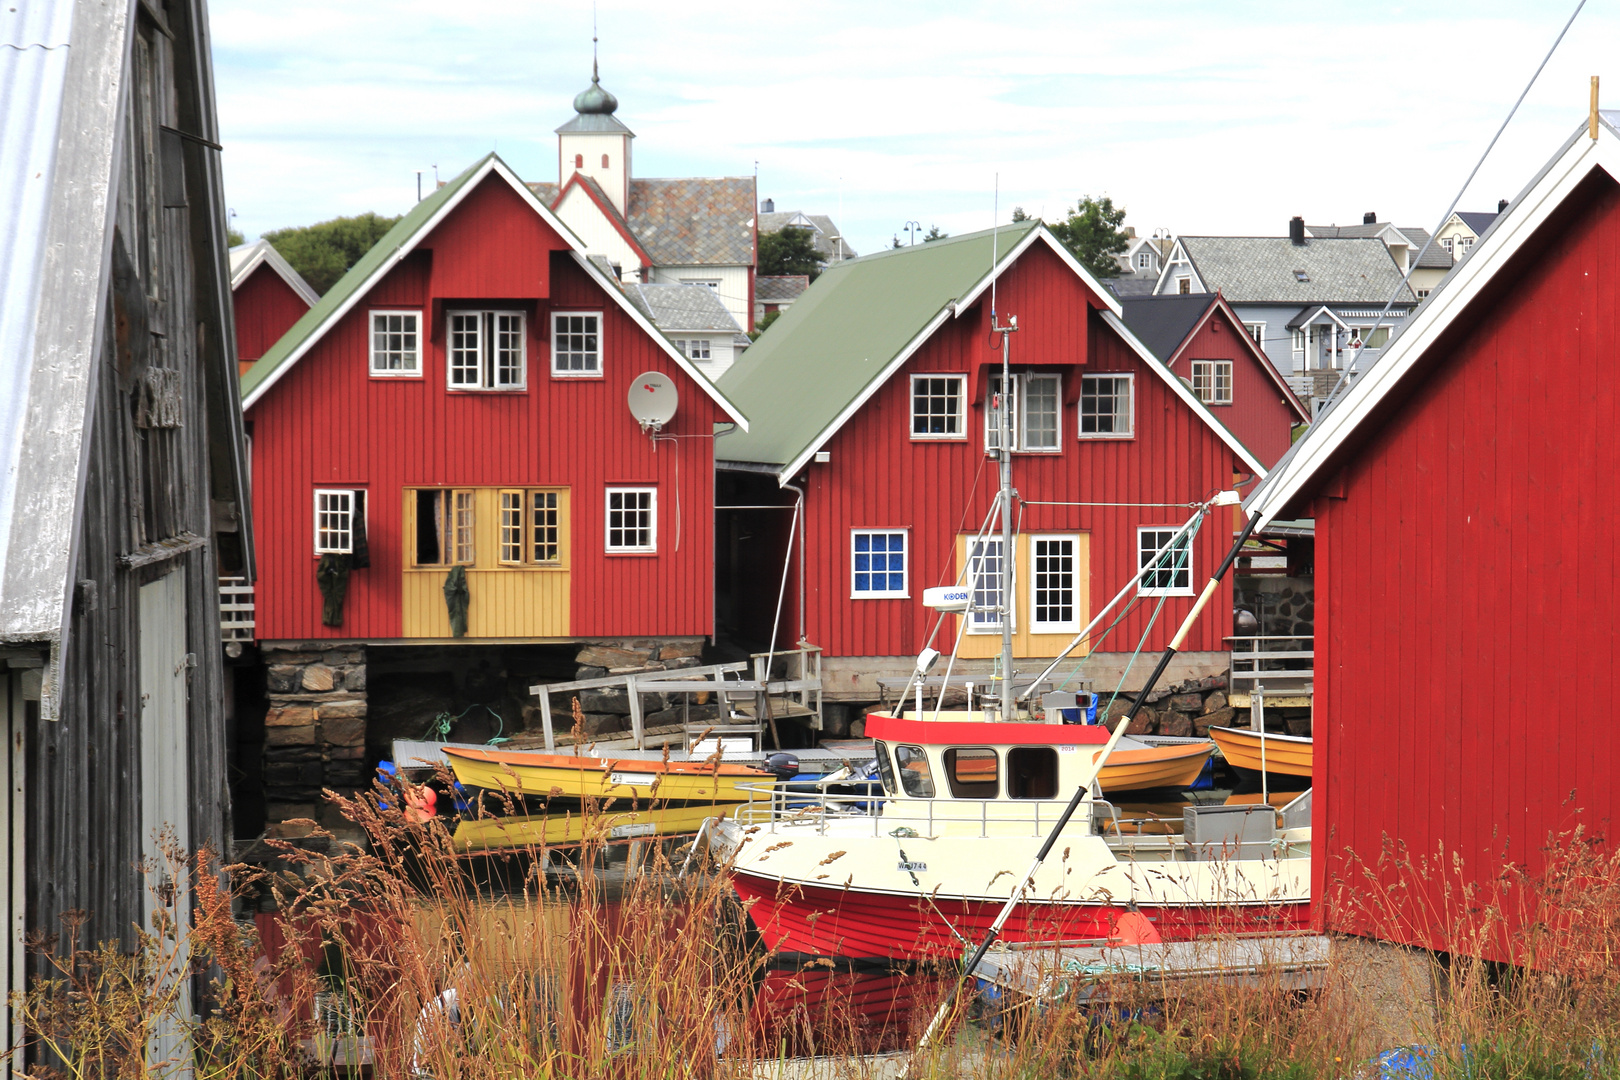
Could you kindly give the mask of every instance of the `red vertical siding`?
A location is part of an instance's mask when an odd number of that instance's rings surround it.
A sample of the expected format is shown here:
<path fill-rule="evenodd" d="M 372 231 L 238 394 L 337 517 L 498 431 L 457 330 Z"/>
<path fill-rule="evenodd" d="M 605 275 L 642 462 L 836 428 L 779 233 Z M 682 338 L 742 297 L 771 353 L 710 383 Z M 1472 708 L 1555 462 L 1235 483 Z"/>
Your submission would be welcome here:
<path fill-rule="evenodd" d="M 1196 360 L 1230 360 L 1233 365 L 1233 389 L 1231 405 L 1210 405 L 1211 411 L 1269 470 L 1290 447 L 1292 426 L 1302 420 L 1264 364 L 1247 345 L 1241 323 L 1233 321 L 1223 308 L 1217 306 L 1209 318 L 1172 358 L 1171 371 L 1190 382 L 1192 378 L 1192 363 Z"/>
<path fill-rule="evenodd" d="M 261 263 L 242 284 L 233 290 L 233 301 L 238 361 L 255 361 L 309 310 L 309 305 L 269 264 Z"/>
<path fill-rule="evenodd" d="M 571 636 L 705 635 L 712 632 L 713 424 L 727 418 L 706 394 L 574 261 L 563 242 L 496 176 L 490 176 L 248 412 L 253 426 L 254 506 L 260 556 L 257 632 L 265 639 L 311 638 L 392 639 L 401 635 L 402 489 L 414 486 L 568 486 L 571 491 Z M 371 307 L 417 307 L 428 313 L 444 300 L 517 302 L 528 314 L 528 387 L 522 392 L 448 392 L 442 318 L 429 328 L 422 378 L 370 378 L 365 317 Z M 313 550 L 313 490 L 329 486 L 364 486 L 368 491 L 371 568 L 353 572 L 341 628 L 322 627 Z M 658 488 L 658 554 L 605 555 L 605 485 L 622 483 L 653 484 Z M 555 379 L 550 376 L 548 314 L 556 308 L 602 312 L 603 379 Z M 672 375 L 680 392 L 680 410 L 656 444 L 639 430 L 627 407 L 627 391 L 635 376 L 650 370 Z"/>
<path fill-rule="evenodd" d="M 1389 934 L 1328 883 L 1360 881 L 1359 860 L 1372 864 L 1387 845 L 1419 855 L 1461 856 L 1464 881 L 1489 886 L 1504 858 L 1536 869 L 1548 837 L 1582 823 L 1590 834 L 1611 836 L 1620 804 L 1620 746 L 1608 705 L 1617 668 L 1616 524 L 1612 478 L 1620 461 L 1613 373 L 1620 330 L 1613 297 L 1620 288 L 1620 189 L 1606 179 L 1582 187 L 1571 210 L 1499 273 L 1497 291 L 1475 301 L 1458 334 L 1431 347 L 1422 381 L 1399 390 L 1401 406 L 1369 429 L 1343 473 L 1321 486 L 1317 500 L 1316 884 L 1328 928 Z M 1409 942 L 1445 948 L 1444 932 L 1422 914 L 1446 911 L 1439 888 L 1414 881 Z"/>
<path fill-rule="evenodd" d="M 977 530 L 993 501 L 998 482 L 996 462 L 983 453 L 984 379 L 977 378 L 964 441 L 913 441 L 909 435 L 910 375 L 928 372 L 982 374 L 1000 362 L 1000 345 L 990 343 L 988 297 L 940 329 L 828 444 L 831 462 L 807 467 L 807 632 L 831 656 L 914 656 L 927 640 L 933 614 L 919 603 L 922 588 L 952 582 L 957 574 L 955 536 Z M 1136 571 L 1136 528 L 1140 525 L 1180 525 L 1192 512 L 1185 505 L 1232 485 L 1233 452 L 1093 311 L 1094 298 L 1072 272 L 1048 249 L 1036 244 L 1003 276 L 998 289 L 999 315 L 1019 317 L 1010 352 L 1015 370 L 1035 365 L 1062 373 L 1064 401 L 1060 453 L 1014 455 L 1013 485 L 1030 501 L 1176 504 L 1162 507 L 1023 507 L 1018 525 L 1023 532 L 1077 531 L 1090 533 L 1092 610 L 1124 586 Z M 912 538 L 911 599 L 851 599 L 850 530 L 867 527 L 909 527 Z M 1077 438 L 1077 402 L 1081 371 L 1134 372 L 1136 437 L 1116 442 Z M 1193 572 L 1195 590 L 1231 545 L 1230 517 L 1209 517 L 1195 542 Z M 1186 643 L 1187 650 L 1222 650 L 1230 599 L 1229 582 Z M 1162 649 L 1192 604 L 1192 598 L 1170 597 L 1145 648 Z M 1152 601 L 1123 621 L 1103 648 L 1109 651 L 1134 649 L 1147 624 Z"/>

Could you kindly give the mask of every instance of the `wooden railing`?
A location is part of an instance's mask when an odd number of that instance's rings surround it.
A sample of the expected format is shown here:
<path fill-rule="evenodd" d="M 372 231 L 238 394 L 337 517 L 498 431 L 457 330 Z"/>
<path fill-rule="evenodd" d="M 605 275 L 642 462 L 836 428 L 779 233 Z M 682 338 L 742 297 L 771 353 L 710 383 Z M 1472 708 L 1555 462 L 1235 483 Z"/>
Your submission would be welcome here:
<path fill-rule="evenodd" d="M 219 582 L 220 616 L 222 642 L 250 642 L 254 640 L 255 618 L 254 587 L 246 577 L 220 577 Z"/>
<path fill-rule="evenodd" d="M 1225 639 L 1231 645 L 1230 690 L 1238 694 L 1250 694 L 1255 685 L 1263 685 L 1268 695 L 1310 696 L 1313 692 L 1314 674 L 1313 636 L 1255 635 L 1229 637 Z"/>

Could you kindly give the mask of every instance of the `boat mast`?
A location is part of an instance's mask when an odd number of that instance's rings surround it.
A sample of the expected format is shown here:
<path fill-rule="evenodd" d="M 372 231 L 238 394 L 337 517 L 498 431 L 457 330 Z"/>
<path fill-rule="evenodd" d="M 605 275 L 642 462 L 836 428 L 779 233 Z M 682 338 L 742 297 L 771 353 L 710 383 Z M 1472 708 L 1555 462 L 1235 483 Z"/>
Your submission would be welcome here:
<path fill-rule="evenodd" d="M 1002 645 L 1001 656 L 1000 720 L 1013 720 L 1015 706 L 1012 673 L 1014 537 L 1013 528 L 1011 472 L 1012 452 L 1011 448 L 1013 395 L 1010 373 L 1009 338 L 1017 329 L 1016 316 L 1009 316 L 1007 325 L 999 325 L 992 307 L 992 332 L 1001 334 L 1000 430 L 998 439 L 1000 484 L 998 495 L 1002 542 L 1001 555 L 1000 605 Z"/>

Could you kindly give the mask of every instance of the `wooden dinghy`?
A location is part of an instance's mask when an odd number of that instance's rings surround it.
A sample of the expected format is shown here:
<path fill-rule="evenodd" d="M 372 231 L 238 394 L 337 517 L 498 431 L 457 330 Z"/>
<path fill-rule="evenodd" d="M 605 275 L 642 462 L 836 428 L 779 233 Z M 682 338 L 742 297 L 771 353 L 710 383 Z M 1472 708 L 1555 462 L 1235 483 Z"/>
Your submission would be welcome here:
<path fill-rule="evenodd" d="M 465 786 L 543 799 L 624 799 L 657 800 L 662 803 L 735 803 L 748 801 L 753 793 L 743 788 L 774 784 L 773 774 L 737 763 L 675 762 L 567 756 L 538 753 L 445 747 L 445 754 L 458 781 Z"/>
<path fill-rule="evenodd" d="M 1247 729 L 1212 726 L 1209 730 L 1211 737 L 1222 752 L 1228 763 L 1239 769 L 1254 773 L 1262 772 L 1310 778 L 1313 774 L 1312 738 L 1271 733 L 1261 733 Z M 1264 758 L 1262 762 L 1262 742 L 1264 747 Z"/>
<path fill-rule="evenodd" d="M 1159 747 L 1126 748 L 1116 749 L 1109 755 L 1098 776 L 1098 784 L 1103 793 L 1143 790 L 1154 788 L 1183 788 L 1192 784 L 1215 749 L 1213 742 Z M 1099 751 L 1093 754 L 1093 760 L 1102 755 Z"/>

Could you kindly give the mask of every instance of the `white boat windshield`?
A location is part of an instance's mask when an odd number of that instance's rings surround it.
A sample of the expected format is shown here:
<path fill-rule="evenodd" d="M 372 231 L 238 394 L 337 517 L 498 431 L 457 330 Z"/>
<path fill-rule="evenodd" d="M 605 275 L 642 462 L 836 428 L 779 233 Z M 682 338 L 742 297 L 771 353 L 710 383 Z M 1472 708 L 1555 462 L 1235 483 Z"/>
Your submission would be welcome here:
<path fill-rule="evenodd" d="M 926 753 L 920 746 L 898 745 L 893 752 L 901 786 L 906 795 L 917 798 L 934 798 L 934 785 Z"/>

